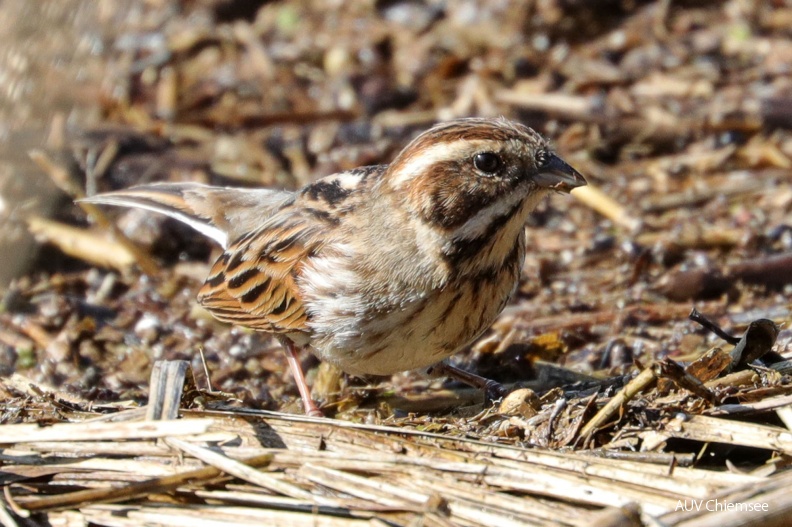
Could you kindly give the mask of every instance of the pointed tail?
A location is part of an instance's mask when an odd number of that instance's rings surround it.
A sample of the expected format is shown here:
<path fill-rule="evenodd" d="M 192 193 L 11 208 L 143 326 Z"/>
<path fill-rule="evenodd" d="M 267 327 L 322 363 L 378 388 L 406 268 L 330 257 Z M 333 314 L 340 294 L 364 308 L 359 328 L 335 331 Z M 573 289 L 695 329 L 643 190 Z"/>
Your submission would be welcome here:
<path fill-rule="evenodd" d="M 259 226 L 265 219 L 293 197 L 293 193 L 288 191 L 265 189 L 250 189 L 215 187 L 194 183 L 161 183 L 134 187 L 126 190 L 101 194 L 79 200 L 80 202 L 137 208 L 158 212 L 178 220 L 186 224 L 219 243 L 223 248 L 227 248 L 229 242 Z"/>

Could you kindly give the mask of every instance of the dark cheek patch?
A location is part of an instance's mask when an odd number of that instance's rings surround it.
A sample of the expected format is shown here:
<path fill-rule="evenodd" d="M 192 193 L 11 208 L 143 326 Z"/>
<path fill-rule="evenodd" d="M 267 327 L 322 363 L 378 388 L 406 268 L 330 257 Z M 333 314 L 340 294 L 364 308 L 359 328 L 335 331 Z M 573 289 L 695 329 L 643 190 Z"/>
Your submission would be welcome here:
<path fill-rule="evenodd" d="M 423 201 L 421 212 L 423 219 L 432 224 L 447 229 L 453 229 L 459 227 L 480 210 L 497 199 L 502 183 L 493 179 L 489 180 L 475 173 L 470 163 L 452 162 L 447 162 L 438 165 L 417 188 L 429 189 Z"/>

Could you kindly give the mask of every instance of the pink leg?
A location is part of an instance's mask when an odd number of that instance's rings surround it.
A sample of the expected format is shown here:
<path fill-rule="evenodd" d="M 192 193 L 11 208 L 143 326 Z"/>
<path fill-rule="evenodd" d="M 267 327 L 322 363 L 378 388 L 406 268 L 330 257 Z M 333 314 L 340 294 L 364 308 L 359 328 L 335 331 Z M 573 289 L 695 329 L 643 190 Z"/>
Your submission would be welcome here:
<path fill-rule="evenodd" d="M 323 417 L 324 415 L 315 403 L 311 397 L 310 389 L 307 384 L 302 368 L 299 361 L 298 350 L 292 341 L 287 338 L 279 338 L 286 354 L 288 363 L 290 367 L 296 384 L 301 396 L 306 414 L 315 417 Z"/>

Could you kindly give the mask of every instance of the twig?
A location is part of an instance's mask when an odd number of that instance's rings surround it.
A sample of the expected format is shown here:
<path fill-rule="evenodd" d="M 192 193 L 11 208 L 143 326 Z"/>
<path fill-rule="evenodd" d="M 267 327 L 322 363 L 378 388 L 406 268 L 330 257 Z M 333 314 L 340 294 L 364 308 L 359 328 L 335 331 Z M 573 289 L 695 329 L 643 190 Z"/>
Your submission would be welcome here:
<path fill-rule="evenodd" d="M 777 450 L 788 454 L 792 453 L 792 438 L 789 431 L 783 428 L 730 420 L 698 415 L 700 416 L 688 416 L 670 421 L 665 427 L 665 431 L 674 437 L 705 442 L 715 442 L 733 445 L 740 445 L 771 450 Z"/>
<path fill-rule="evenodd" d="M 221 475 L 222 471 L 214 467 L 210 466 L 170 476 L 155 478 L 141 482 L 115 488 L 88 489 L 27 501 L 21 504 L 26 509 L 30 511 L 56 510 L 74 507 L 87 502 L 94 504 L 101 503 L 114 503 L 132 500 L 152 494 L 172 490 L 184 484 L 210 480 Z M 272 458 L 272 454 L 264 454 L 244 460 L 245 464 L 256 467 L 268 464 Z"/>
<path fill-rule="evenodd" d="M 657 379 L 654 366 L 649 366 L 642 371 L 626 385 L 614 396 L 608 402 L 581 430 L 580 435 L 586 441 L 593 433 L 593 432 L 605 423 L 620 410 L 623 405 L 647 388 Z"/>
<path fill-rule="evenodd" d="M 693 308 L 688 316 L 689 319 L 697 323 L 706 329 L 712 332 L 728 343 L 734 345 L 736 345 L 740 340 L 739 338 L 728 334 L 721 328 L 701 313 L 695 308 Z"/>
<path fill-rule="evenodd" d="M 124 246 L 144 273 L 155 276 L 159 271 L 159 267 L 153 259 L 139 248 L 111 222 L 98 206 L 87 203 L 79 203 L 80 207 L 93 218 L 100 227 L 109 230 L 120 244 Z M 75 199 L 85 198 L 85 193 L 73 180 L 67 169 L 57 164 L 43 150 L 32 150 L 28 154 L 36 164 L 49 175 L 58 187 Z"/>
<path fill-rule="evenodd" d="M 201 360 L 201 363 L 204 371 L 207 387 L 207 392 L 213 392 L 210 374 L 204 351 L 203 346 L 198 346 L 198 349 Z"/>
<path fill-rule="evenodd" d="M 637 230 L 641 226 L 641 221 L 630 214 L 626 208 L 604 193 L 600 189 L 589 182 L 587 186 L 578 188 L 573 191 L 571 195 L 589 207 L 598 212 L 615 223 L 631 231 Z"/>

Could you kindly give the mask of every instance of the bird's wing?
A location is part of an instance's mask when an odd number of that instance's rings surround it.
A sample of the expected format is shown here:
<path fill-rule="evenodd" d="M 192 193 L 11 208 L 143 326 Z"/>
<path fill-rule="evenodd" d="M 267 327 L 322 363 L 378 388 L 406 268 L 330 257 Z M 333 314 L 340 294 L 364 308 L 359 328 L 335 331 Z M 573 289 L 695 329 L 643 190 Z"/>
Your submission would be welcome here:
<path fill-rule="evenodd" d="M 198 295 L 199 302 L 217 318 L 224 321 L 275 333 L 287 333 L 305 331 L 308 317 L 297 283 L 305 260 L 317 254 L 325 243 L 328 233 L 327 219 L 314 217 L 299 207 L 283 210 L 260 228 L 236 240 L 215 262 L 205 283 Z"/>
<path fill-rule="evenodd" d="M 154 211 L 176 219 L 188 225 L 217 242 L 225 248 L 237 238 L 255 229 L 268 217 L 272 215 L 282 206 L 294 198 L 294 192 L 268 189 L 247 189 L 216 187 L 193 183 L 163 183 L 138 186 L 125 190 L 96 195 L 78 201 L 97 204 L 123 206 Z"/>
<path fill-rule="evenodd" d="M 308 313 L 297 284 L 305 263 L 310 259 L 327 253 L 339 241 L 342 218 L 360 205 L 367 195 L 366 188 L 380 176 L 386 167 L 376 166 L 330 175 L 306 186 L 296 193 L 294 200 L 283 206 L 272 216 L 260 221 L 258 228 L 236 239 L 216 262 L 198 296 L 198 301 L 218 319 L 274 333 L 307 332 Z"/>
<path fill-rule="evenodd" d="M 256 329 L 278 333 L 307 331 L 308 314 L 296 282 L 306 261 L 319 254 L 326 245 L 336 238 L 342 217 L 360 204 L 366 195 L 365 191 L 385 170 L 387 166 L 379 165 L 331 175 L 306 186 L 296 193 L 264 189 L 232 189 L 185 183 L 177 184 L 153 184 L 95 196 L 83 201 L 93 203 L 137 207 L 162 213 L 181 221 L 219 242 L 225 250 L 215 263 L 198 295 L 198 301 L 218 319 Z"/>

